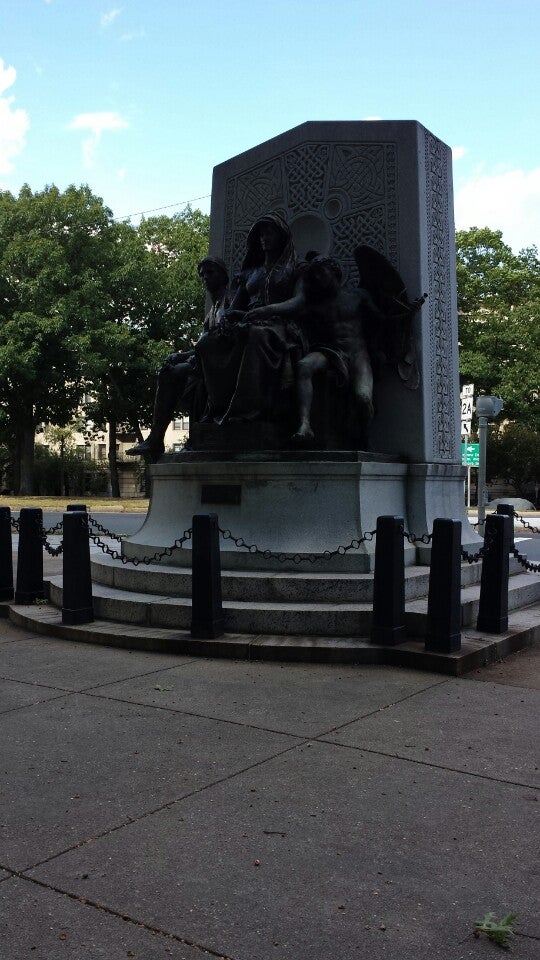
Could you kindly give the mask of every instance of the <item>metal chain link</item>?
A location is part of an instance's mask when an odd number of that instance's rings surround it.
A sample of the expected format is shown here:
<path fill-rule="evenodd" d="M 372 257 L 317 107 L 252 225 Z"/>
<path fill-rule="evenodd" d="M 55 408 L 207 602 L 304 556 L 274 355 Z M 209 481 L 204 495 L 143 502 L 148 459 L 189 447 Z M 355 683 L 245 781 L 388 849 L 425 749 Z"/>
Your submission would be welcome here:
<path fill-rule="evenodd" d="M 154 555 L 140 558 L 135 557 L 131 558 L 121 554 L 116 550 L 110 547 L 97 535 L 93 533 L 87 525 L 89 539 L 106 554 L 125 565 L 130 564 L 137 566 L 141 564 L 146 565 L 153 563 L 157 563 L 164 557 L 171 557 L 174 550 L 179 548 L 192 537 L 192 527 L 188 530 L 170 546 L 161 551 L 157 551 Z"/>
<path fill-rule="evenodd" d="M 296 553 L 292 555 L 281 552 L 277 554 L 270 550 L 262 550 L 255 544 L 247 544 L 242 537 L 235 537 L 230 530 L 218 527 L 219 532 L 224 540 L 231 540 L 237 547 L 248 550 L 250 554 L 262 556 L 265 560 L 274 559 L 281 563 L 292 562 L 297 565 L 304 562 L 314 564 L 322 560 L 327 560 L 337 556 L 342 556 L 351 550 L 357 550 L 363 542 L 372 542 L 376 534 L 376 530 L 363 533 L 361 538 L 353 538 L 347 546 L 341 545 L 332 551 L 327 550 L 319 554 L 314 553 L 302 554 Z"/>
<path fill-rule="evenodd" d="M 20 523 L 20 521 L 13 517 L 10 517 L 10 520 L 11 526 L 15 531 L 19 531 Z"/>
<path fill-rule="evenodd" d="M 425 534 L 418 536 L 408 532 L 404 531 L 403 536 L 409 543 L 414 545 L 416 543 L 429 544 L 433 538 L 433 534 Z"/>
<path fill-rule="evenodd" d="M 534 563 L 527 560 L 526 555 L 521 554 L 518 549 L 514 547 L 511 551 L 511 553 L 514 557 L 520 564 L 523 568 L 530 572 L 540 572 L 540 563 Z"/>
<path fill-rule="evenodd" d="M 89 524 L 99 532 L 105 535 L 111 539 L 121 542 L 123 538 L 123 535 L 118 535 L 113 533 L 106 528 L 93 517 L 88 514 L 88 518 Z"/>
<path fill-rule="evenodd" d="M 461 548 L 461 556 L 462 560 L 466 561 L 470 564 L 476 562 L 484 557 L 485 553 L 484 546 L 475 554 L 471 554 L 463 548 Z"/>
<path fill-rule="evenodd" d="M 462 559 L 467 561 L 469 564 L 485 558 L 489 553 L 496 539 L 496 535 L 494 531 L 486 530 L 486 534 L 484 538 L 484 543 L 477 553 L 471 554 L 463 548 L 461 548 L 461 553 Z"/>
<path fill-rule="evenodd" d="M 49 543 L 47 537 L 48 532 L 52 531 L 46 531 L 41 524 L 39 524 L 40 536 L 41 542 L 44 548 L 49 555 L 53 557 L 57 557 L 63 553 L 63 539 L 57 547 L 52 547 Z"/>
<path fill-rule="evenodd" d="M 512 508 L 512 513 L 506 514 L 509 516 L 518 521 L 519 521 L 520 525 L 536 534 L 540 534 L 540 529 L 530 524 L 522 515 L 518 514 L 514 508 Z M 476 523 L 471 523 L 471 526 L 474 528 L 478 527 L 480 523 L 478 520 Z M 490 515 L 501 515 L 497 511 L 493 511 Z"/>
<path fill-rule="evenodd" d="M 523 527 L 533 532 L 533 533 L 540 534 L 540 528 L 537 528 L 530 524 L 525 518 L 520 515 L 514 510 L 513 515 L 520 523 Z"/>
<path fill-rule="evenodd" d="M 53 535 L 57 534 L 55 533 L 63 532 L 63 520 L 61 520 L 54 526 L 46 531 L 44 531 L 48 536 Z"/>

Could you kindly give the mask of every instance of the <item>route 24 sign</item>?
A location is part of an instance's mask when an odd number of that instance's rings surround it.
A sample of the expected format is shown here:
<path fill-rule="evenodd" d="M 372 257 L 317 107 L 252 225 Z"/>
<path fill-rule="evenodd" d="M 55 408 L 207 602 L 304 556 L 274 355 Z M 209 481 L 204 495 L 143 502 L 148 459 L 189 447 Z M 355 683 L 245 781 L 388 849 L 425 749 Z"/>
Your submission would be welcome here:
<path fill-rule="evenodd" d="M 472 424 L 472 416 L 474 405 L 474 384 L 464 384 L 460 393 L 461 409 L 461 435 L 470 435 Z"/>

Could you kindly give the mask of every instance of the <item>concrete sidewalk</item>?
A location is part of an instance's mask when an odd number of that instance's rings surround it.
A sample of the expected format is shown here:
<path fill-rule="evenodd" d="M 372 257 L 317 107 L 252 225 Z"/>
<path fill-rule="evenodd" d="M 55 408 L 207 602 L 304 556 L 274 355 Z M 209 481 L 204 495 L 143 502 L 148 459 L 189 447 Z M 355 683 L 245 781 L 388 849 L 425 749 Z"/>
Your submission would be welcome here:
<path fill-rule="evenodd" d="M 511 955 L 528 960 L 540 956 L 538 849 L 540 650 L 537 646 L 459 681 L 428 673 L 380 667 L 352 667 L 203 660 L 74 644 L 26 633 L 0 620 L 0 721 L 2 760 L 0 875 L 2 960 L 117 960 L 121 958 L 195 960 L 208 956 L 232 960 L 354 960 L 497 957 L 498 947 L 473 935 L 474 922 L 489 912 L 518 914 Z"/>

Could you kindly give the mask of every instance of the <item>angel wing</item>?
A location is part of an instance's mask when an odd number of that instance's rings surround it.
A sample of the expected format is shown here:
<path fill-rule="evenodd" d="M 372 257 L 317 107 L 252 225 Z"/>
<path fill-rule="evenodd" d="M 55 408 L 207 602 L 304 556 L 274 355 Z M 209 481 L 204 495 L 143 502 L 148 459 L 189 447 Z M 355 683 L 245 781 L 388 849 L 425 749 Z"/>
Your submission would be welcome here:
<path fill-rule="evenodd" d="M 410 389 L 416 389 L 419 384 L 419 374 L 412 329 L 412 321 L 415 314 L 421 307 L 426 298 L 425 294 L 411 302 L 408 297 L 405 285 L 399 273 L 385 257 L 371 246 L 363 244 L 356 247 L 353 253 L 358 269 L 361 287 L 367 290 L 383 319 L 376 327 L 372 326 L 369 336 L 371 351 L 375 353 L 379 360 L 394 367 L 405 385 Z"/>

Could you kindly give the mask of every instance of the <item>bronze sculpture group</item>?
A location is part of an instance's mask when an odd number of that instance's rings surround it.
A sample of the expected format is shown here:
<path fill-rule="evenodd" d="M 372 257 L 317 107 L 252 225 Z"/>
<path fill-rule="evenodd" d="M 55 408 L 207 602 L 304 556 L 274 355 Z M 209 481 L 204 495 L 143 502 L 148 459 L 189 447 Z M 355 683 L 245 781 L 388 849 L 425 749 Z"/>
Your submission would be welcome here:
<path fill-rule="evenodd" d="M 228 423 L 262 421 L 275 425 L 284 447 L 325 445 L 313 423 L 313 405 L 317 392 L 324 391 L 326 406 L 330 405 L 350 448 L 368 449 L 368 429 L 373 416 L 373 380 L 384 363 L 392 365 L 409 388 L 417 387 L 418 377 L 411 332 L 411 319 L 425 298 L 410 303 L 398 273 L 383 256 L 368 246 L 359 246 L 354 253 L 360 276 L 360 287 L 349 289 L 342 287 L 342 271 L 336 260 L 311 252 L 304 261 L 297 260 L 290 228 L 278 213 L 268 213 L 255 222 L 248 234 L 243 264 L 229 291 L 228 269 L 221 259 L 209 256 L 202 260 L 197 269 L 213 304 L 205 319 L 203 333 L 192 351 L 169 355 L 159 373 L 152 426 L 148 438 L 127 452 L 155 461 L 163 454 L 165 430 L 177 409 L 190 416 L 190 424 L 216 424 L 216 430 Z"/>

